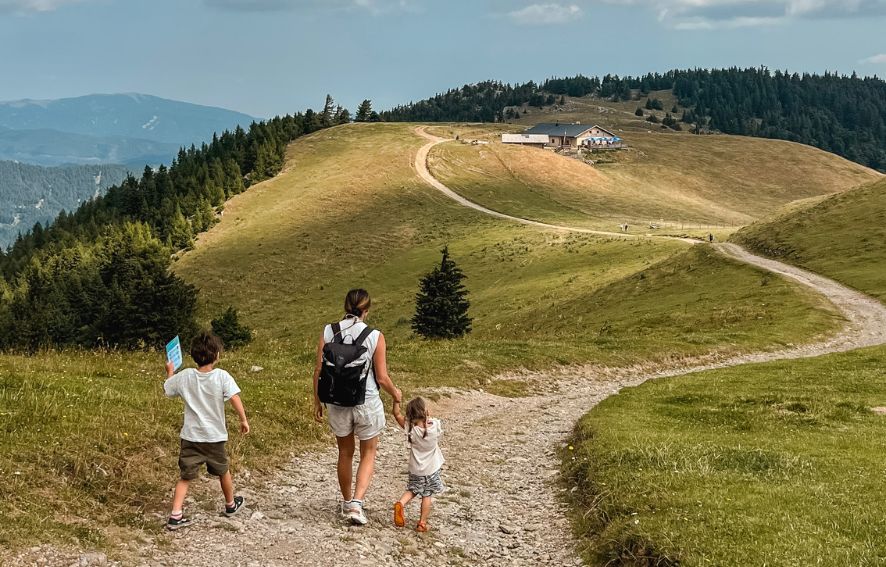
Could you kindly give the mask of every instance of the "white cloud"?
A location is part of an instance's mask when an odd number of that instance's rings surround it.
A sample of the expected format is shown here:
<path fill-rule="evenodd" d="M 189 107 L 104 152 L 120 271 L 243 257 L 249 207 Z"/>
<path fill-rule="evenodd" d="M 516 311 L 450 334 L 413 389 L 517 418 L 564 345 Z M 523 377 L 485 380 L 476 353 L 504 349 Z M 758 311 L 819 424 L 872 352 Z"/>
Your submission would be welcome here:
<path fill-rule="evenodd" d="M 690 30 L 703 30 L 771 26 L 801 19 L 854 18 L 886 16 L 886 0 L 596 0 L 612 4 L 625 4 L 646 6 L 657 13 L 660 21 L 677 29 Z"/>
<path fill-rule="evenodd" d="M 515 23 L 521 25 L 545 25 L 562 24 L 577 20 L 581 18 L 583 14 L 582 10 L 579 6 L 574 4 L 568 5 L 563 5 L 555 3 L 546 3 L 544 4 L 535 4 L 529 5 L 521 9 L 509 12 L 508 17 Z"/>
<path fill-rule="evenodd" d="M 877 54 L 863 59 L 860 62 L 864 64 L 886 64 L 886 53 L 881 54 Z"/>
<path fill-rule="evenodd" d="M 0 0 L 0 14 L 5 13 L 14 13 L 21 14 L 52 11 L 62 6 L 81 2 L 83 0 Z"/>

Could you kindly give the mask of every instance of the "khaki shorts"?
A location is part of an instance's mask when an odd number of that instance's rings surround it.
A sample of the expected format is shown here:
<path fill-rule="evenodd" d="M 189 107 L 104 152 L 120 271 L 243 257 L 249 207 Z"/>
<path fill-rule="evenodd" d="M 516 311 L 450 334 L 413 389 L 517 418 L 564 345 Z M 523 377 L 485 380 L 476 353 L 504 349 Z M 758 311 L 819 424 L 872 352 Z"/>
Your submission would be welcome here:
<path fill-rule="evenodd" d="M 209 475 L 222 476 L 228 471 L 229 463 L 225 448 L 226 442 L 204 443 L 189 441 L 181 438 L 179 462 L 181 480 L 194 480 L 199 476 L 201 465 L 206 464 Z"/>
<path fill-rule="evenodd" d="M 331 405 L 327 405 L 329 424 L 334 434 L 338 437 L 346 437 L 356 435 L 361 442 L 380 436 L 386 424 L 384 407 L 380 397 L 373 397 L 366 400 L 363 405 L 352 407 L 342 407 Z"/>

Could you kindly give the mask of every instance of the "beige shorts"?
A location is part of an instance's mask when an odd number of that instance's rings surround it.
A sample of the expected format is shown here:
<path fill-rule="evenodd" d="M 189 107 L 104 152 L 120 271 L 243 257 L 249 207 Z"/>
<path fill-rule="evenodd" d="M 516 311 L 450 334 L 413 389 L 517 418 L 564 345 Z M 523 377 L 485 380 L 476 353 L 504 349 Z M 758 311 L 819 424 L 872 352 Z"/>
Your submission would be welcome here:
<path fill-rule="evenodd" d="M 346 437 L 354 435 L 362 442 L 376 437 L 381 434 L 386 424 L 384 407 L 380 397 L 372 397 L 363 404 L 355 407 L 342 407 L 331 405 L 327 405 L 329 424 L 334 434 L 338 437 Z"/>

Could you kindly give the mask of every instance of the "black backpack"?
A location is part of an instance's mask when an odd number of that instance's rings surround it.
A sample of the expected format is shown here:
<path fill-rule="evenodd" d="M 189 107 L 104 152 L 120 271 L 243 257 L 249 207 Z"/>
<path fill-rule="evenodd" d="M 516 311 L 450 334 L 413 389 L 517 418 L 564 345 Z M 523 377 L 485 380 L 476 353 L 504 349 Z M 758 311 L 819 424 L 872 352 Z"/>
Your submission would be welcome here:
<path fill-rule="evenodd" d="M 372 364 L 372 360 L 360 363 L 359 359 L 369 350 L 363 344 L 374 329 L 367 326 L 351 344 L 345 344 L 340 323 L 332 323 L 333 340 L 324 344 L 321 370 L 318 382 L 318 392 L 321 402 L 344 407 L 352 407 L 363 404 L 365 400 L 366 383 Z"/>

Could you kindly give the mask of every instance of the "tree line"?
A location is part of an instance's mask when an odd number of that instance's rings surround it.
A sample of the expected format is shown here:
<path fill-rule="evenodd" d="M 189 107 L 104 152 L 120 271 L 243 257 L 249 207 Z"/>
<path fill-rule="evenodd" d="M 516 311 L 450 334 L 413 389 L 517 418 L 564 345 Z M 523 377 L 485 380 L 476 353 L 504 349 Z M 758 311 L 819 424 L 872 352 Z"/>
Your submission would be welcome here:
<path fill-rule="evenodd" d="M 194 236 L 214 225 L 225 200 L 274 175 L 282 168 L 287 143 L 302 135 L 351 119 L 329 96 L 320 114 L 311 110 L 251 124 L 248 131 L 239 127 L 212 137 L 212 142 L 181 149 L 169 167 L 146 168 L 139 179 L 132 175 L 97 198 L 85 202 L 73 212 L 63 212 L 45 227 L 38 223 L 0 254 L 0 348 L 35 349 L 44 347 L 97 346 L 133 348 L 156 347 L 178 333 L 186 334 L 196 329 L 197 289 L 174 275 L 170 270 L 173 252 L 192 246 Z"/>
<path fill-rule="evenodd" d="M 876 77 L 863 77 L 834 74 L 802 74 L 758 68 L 717 70 L 675 70 L 664 73 L 649 73 L 638 77 L 611 75 L 600 77 L 575 76 L 513 85 L 495 81 L 487 81 L 450 90 L 428 99 L 399 106 L 379 114 L 381 121 L 465 121 L 502 122 L 520 116 L 521 108 L 554 104 L 558 96 L 578 97 L 592 95 L 615 101 L 637 100 L 654 91 L 672 90 L 685 110 L 679 121 L 694 126 L 693 131 L 717 131 L 725 133 L 790 140 L 814 146 L 886 172 L 886 82 Z"/>

